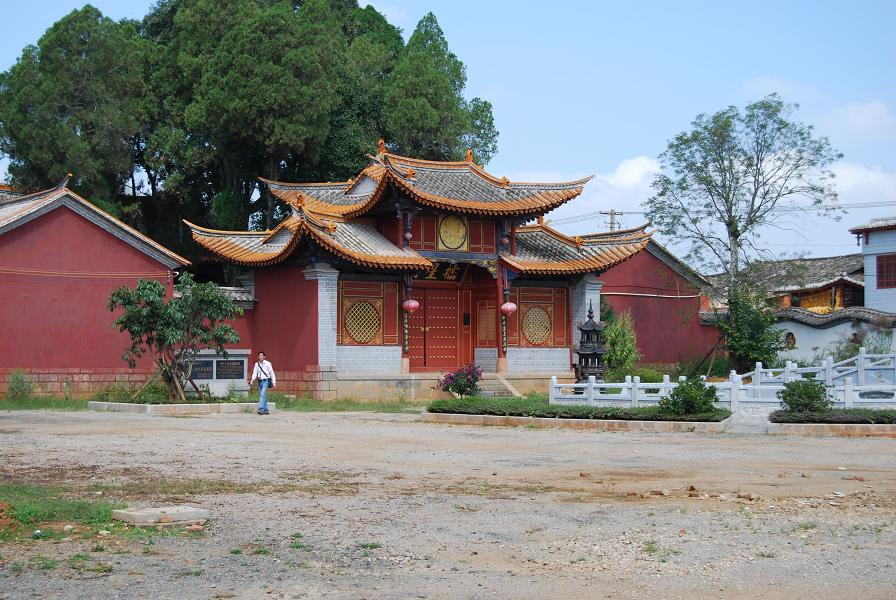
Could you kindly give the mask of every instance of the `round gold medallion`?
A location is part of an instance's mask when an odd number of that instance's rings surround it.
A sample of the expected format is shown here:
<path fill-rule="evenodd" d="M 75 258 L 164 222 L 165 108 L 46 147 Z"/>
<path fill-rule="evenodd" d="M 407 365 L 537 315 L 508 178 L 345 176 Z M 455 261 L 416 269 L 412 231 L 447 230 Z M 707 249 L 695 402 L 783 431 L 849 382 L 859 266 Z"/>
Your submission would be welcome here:
<path fill-rule="evenodd" d="M 454 215 L 450 215 L 443 218 L 440 223 L 439 232 L 439 238 L 442 246 L 447 249 L 456 250 L 463 248 L 466 244 L 467 236 L 467 229 L 465 220 L 458 216 Z"/>

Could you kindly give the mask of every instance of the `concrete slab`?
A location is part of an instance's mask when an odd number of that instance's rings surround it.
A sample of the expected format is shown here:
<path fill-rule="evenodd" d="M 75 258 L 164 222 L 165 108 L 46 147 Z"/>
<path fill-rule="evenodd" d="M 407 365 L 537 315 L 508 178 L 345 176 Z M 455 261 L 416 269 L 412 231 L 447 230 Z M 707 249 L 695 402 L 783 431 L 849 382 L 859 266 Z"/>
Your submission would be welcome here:
<path fill-rule="evenodd" d="M 614 420 L 525 417 L 422 412 L 420 421 L 447 424 L 490 426 L 530 426 L 544 428 L 566 428 L 584 430 L 610 431 L 725 433 L 732 424 L 732 416 L 718 422 L 645 421 L 625 420 Z"/>
<path fill-rule="evenodd" d="M 182 505 L 136 509 L 120 509 L 112 511 L 112 519 L 138 525 L 182 525 L 204 523 L 209 518 L 210 514 L 208 510 Z"/>
<path fill-rule="evenodd" d="M 88 410 L 118 412 L 139 413 L 153 415 L 173 415 L 177 416 L 190 415 L 202 415 L 220 413 L 229 413 L 242 412 L 251 413 L 256 411 L 258 406 L 256 402 L 233 403 L 199 403 L 177 404 L 144 404 L 89 401 L 87 405 Z M 269 411 L 276 411 L 276 402 L 268 402 Z"/>

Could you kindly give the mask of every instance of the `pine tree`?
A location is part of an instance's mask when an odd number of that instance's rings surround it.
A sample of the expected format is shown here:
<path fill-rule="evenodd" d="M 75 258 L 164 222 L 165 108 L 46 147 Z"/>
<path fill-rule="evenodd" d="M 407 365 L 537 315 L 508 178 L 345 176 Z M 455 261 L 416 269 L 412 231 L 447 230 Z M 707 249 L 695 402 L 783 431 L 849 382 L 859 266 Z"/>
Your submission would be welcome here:
<path fill-rule="evenodd" d="M 465 65 L 450 51 L 442 30 L 433 14 L 429 12 L 418 24 L 400 57 L 386 88 L 387 115 L 386 122 L 390 134 L 389 140 L 395 144 L 400 152 L 423 158 L 438 160 L 457 160 L 463 157 L 467 147 L 472 147 L 477 160 L 485 164 L 495 151 L 497 133 L 494 128 L 490 104 L 476 98 L 467 103 L 462 96 L 466 81 Z"/>

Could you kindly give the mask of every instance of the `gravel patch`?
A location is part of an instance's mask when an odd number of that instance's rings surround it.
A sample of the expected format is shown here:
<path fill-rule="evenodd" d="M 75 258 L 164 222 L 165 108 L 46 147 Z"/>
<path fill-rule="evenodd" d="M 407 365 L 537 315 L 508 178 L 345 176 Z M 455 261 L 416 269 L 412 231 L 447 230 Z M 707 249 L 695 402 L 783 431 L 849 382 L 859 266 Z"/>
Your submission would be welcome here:
<path fill-rule="evenodd" d="M 135 506 L 156 506 L 173 500 L 212 511 L 205 534 L 139 539 L 104 539 L 101 553 L 88 540 L 0 544 L 0 598 L 556 598 L 711 598 L 891 598 L 896 587 L 896 442 L 886 439 L 773 437 L 726 434 L 655 434 L 436 425 L 416 422 L 415 416 L 360 413 L 279 413 L 272 417 L 218 414 L 193 419 L 100 413 L 13 412 L 0 414 L 0 477 L 5 481 L 66 484 L 76 489 L 98 484 L 109 485 L 107 495 Z M 191 493 L 191 481 L 204 483 L 217 482 L 213 493 Z"/>

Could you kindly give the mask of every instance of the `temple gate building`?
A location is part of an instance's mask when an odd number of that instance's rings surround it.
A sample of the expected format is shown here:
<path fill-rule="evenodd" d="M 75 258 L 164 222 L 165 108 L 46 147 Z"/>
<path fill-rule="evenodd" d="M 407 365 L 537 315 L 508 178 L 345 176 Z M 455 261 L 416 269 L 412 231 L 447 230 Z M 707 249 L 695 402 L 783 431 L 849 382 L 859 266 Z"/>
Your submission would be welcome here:
<path fill-rule="evenodd" d="M 243 289 L 230 289 L 249 309 L 237 325 L 246 346 L 267 352 L 278 371 L 278 384 L 287 390 L 308 391 L 320 398 L 341 396 L 368 397 L 388 393 L 414 397 L 429 396 L 438 373 L 472 362 L 517 390 L 542 389 L 547 375 L 572 375 L 576 326 L 585 319 L 589 304 L 600 306 L 600 273 L 645 249 L 651 234 L 642 228 L 619 235 L 607 233 L 569 238 L 544 222 L 544 214 L 579 196 L 589 178 L 563 183 L 519 183 L 491 175 L 473 161 L 472 152 L 461 162 L 426 161 L 388 153 L 381 142 L 379 152 L 353 180 L 331 183 L 290 183 L 262 180 L 272 194 L 290 207 L 290 214 L 271 231 L 219 231 L 188 223 L 195 242 L 238 269 Z"/>

